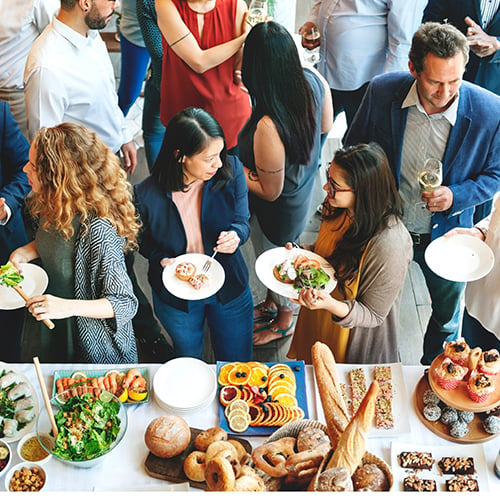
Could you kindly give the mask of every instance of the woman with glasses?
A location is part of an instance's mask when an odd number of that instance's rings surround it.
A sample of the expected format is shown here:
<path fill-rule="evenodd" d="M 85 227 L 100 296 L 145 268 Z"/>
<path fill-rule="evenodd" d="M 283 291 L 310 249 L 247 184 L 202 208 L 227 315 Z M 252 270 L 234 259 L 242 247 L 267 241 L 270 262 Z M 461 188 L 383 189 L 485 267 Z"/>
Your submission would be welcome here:
<path fill-rule="evenodd" d="M 402 206 L 385 153 L 376 143 L 362 144 L 337 151 L 328 171 L 328 180 L 324 187 L 327 192 L 327 201 L 333 210 L 331 215 L 323 220 L 313 251 L 327 259 L 335 269 L 336 289 L 330 294 L 314 289 L 302 289 L 296 302 L 302 306 L 299 315 L 288 357 L 311 363 L 311 346 L 318 340 L 328 345 L 339 363 L 381 363 L 398 361 L 397 335 L 400 294 L 408 267 L 412 259 L 412 241 L 402 221 Z"/>

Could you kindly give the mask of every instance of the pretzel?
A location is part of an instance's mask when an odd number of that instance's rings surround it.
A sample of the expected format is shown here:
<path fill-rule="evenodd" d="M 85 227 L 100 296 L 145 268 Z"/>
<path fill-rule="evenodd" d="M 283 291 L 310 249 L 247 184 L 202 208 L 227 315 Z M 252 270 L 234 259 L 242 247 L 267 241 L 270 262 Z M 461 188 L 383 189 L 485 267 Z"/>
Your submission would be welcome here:
<path fill-rule="evenodd" d="M 276 441 L 261 445 L 254 449 L 252 456 L 252 460 L 259 469 L 273 477 L 283 477 L 287 475 L 286 462 L 287 458 L 295 453 L 296 438 L 290 437 L 286 437 Z"/>
<path fill-rule="evenodd" d="M 309 450 L 297 453 L 288 457 L 286 461 L 286 468 L 289 474 L 300 478 L 303 477 L 308 477 L 311 479 L 316 473 L 328 450 L 323 451 L 319 450 Z"/>

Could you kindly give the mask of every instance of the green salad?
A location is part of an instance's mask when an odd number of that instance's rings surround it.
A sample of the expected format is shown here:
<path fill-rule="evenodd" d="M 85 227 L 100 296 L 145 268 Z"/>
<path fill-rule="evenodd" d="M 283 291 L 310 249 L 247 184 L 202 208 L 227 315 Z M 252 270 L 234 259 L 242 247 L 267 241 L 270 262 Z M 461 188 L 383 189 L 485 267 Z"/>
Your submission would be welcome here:
<path fill-rule="evenodd" d="M 114 399 L 107 398 L 108 394 L 103 392 L 99 399 L 90 393 L 85 393 L 80 396 L 75 396 L 67 399 L 55 416 L 58 433 L 52 453 L 65 460 L 76 461 L 90 460 L 106 453 L 117 438 L 121 422 L 118 416 L 120 409 L 120 403 Z"/>
<path fill-rule="evenodd" d="M 326 284 L 330 281 L 330 276 L 321 268 L 317 269 L 312 266 L 306 267 L 300 267 L 296 270 L 297 274 L 293 285 L 295 289 L 299 290 L 303 288 L 307 289 L 312 288 L 320 290 L 325 288 Z"/>
<path fill-rule="evenodd" d="M 0 283 L 11 287 L 20 284 L 24 280 L 24 276 L 21 275 L 16 267 L 9 261 L 7 264 L 0 266 Z"/>

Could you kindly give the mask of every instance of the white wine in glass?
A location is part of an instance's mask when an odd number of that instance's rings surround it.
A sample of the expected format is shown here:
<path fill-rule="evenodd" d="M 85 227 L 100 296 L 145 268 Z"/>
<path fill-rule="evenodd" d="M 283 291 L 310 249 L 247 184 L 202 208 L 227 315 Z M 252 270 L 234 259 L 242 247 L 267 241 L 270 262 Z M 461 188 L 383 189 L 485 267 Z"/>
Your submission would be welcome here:
<path fill-rule="evenodd" d="M 267 1 L 261 0 L 252 0 L 249 6 L 248 17 L 248 21 L 253 27 L 257 24 L 265 21 L 267 17 Z"/>
<path fill-rule="evenodd" d="M 441 185 L 442 181 L 442 162 L 439 160 L 434 158 L 430 158 L 425 161 L 424 165 L 423 170 L 419 172 L 418 177 L 418 181 L 422 191 L 427 192 L 431 192 Z"/>

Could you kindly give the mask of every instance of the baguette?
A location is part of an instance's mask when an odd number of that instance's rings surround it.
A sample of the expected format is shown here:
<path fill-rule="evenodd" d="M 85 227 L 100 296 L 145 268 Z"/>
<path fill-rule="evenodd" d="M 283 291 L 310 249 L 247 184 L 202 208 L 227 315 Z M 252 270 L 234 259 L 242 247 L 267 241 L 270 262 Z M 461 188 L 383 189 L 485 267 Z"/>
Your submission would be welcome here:
<path fill-rule="evenodd" d="M 373 420 L 375 412 L 375 404 L 379 389 L 379 385 L 377 381 L 373 381 L 363 399 L 355 415 L 351 420 L 345 430 L 341 435 L 331 459 L 327 465 L 326 469 L 337 467 L 345 467 L 349 472 L 352 475 L 360 463 L 366 450 L 367 435 L 373 424 Z"/>
<path fill-rule="evenodd" d="M 316 381 L 324 413 L 329 436 L 332 446 L 335 447 L 338 441 L 340 436 L 349 423 L 349 415 L 343 398 L 337 373 L 335 360 L 333 354 L 330 349 L 326 344 L 319 342 L 315 342 L 311 349 L 312 362 Z"/>

